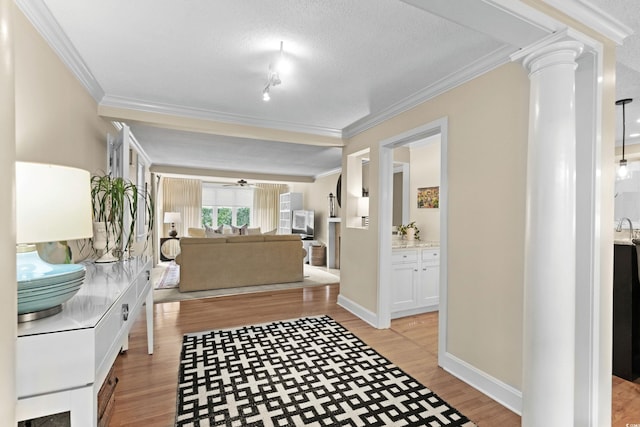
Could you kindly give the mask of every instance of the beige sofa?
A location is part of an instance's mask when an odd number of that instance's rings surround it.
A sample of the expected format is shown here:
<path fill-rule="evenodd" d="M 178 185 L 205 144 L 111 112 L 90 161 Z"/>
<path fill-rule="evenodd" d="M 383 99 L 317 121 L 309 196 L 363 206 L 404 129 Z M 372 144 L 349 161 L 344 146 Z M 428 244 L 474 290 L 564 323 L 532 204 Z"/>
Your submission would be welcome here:
<path fill-rule="evenodd" d="M 303 262 L 306 252 L 298 235 L 243 235 L 214 238 L 184 237 L 180 240 L 181 251 L 175 260 L 180 266 L 180 275 L 179 290 L 183 292 L 280 283 L 303 281 Z"/>

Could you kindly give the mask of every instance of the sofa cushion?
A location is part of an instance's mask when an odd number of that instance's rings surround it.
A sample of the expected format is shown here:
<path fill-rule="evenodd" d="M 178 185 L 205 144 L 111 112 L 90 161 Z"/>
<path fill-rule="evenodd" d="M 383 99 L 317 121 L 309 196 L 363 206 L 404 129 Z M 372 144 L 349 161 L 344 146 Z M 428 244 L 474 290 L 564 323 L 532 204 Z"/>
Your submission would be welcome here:
<path fill-rule="evenodd" d="M 254 228 L 249 227 L 247 230 L 246 235 L 261 235 L 261 227 L 252 227 Z"/>
<path fill-rule="evenodd" d="M 243 235 L 239 236 L 230 236 L 226 238 L 227 243 L 244 243 L 261 242 L 265 241 L 265 240 L 264 236 L 260 235 Z"/>
<path fill-rule="evenodd" d="M 206 237 L 206 230 L 203 228 L 188 227 L 187 234 L 190 237 Z"/>
<path fill-rule="evenodd" d="M 264 239 L 266 242 L 271 241 L 301 241 L 301 239 L 300 235 L 294 234 L 284 234 L 282 235 L 263 235 Z"/>
<path fill-rule="evenodd" d="M 185 244 L 187 245 L 208 244 L 225 244 L 227 240 L 223 237 L 219 238 L 196 237 L 195 237 L 185 237 L 180 240 L 181 246 Z"/>

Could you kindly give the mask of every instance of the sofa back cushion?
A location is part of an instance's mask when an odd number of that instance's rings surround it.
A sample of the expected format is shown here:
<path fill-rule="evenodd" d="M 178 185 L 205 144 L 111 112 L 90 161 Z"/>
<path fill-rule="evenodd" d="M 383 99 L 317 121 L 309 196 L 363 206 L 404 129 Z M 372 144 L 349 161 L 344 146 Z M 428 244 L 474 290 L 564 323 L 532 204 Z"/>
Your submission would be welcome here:
<path fill-rule="evenodd" d="M 264 236 L 260 235 L 235 235 L 233 236 L 228 236 L 226 239 L 227 243 L 245 243 L 264 242 L 265 240 Z"/>
<path fill-rule="evenodd" d="M 188 238 L 189 237 L 206 237 L 206 233 L 204 228 L 201 228 L 189 227 L 187 231 Z"/>

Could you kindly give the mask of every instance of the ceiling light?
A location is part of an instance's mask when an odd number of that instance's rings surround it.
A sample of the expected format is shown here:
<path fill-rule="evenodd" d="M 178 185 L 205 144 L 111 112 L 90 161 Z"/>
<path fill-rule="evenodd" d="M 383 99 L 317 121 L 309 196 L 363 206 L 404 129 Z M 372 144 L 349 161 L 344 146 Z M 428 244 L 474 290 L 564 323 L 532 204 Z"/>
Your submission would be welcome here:
<path fill-rule="evenodd" d="M 275 64 L 275 69 L 278 74 L 282 73 L 286 73 L 285 74 L 289 72 L 291 68 L 291 64 L 288 60 L 283 51 L 283 43 L 281 40 L 280 47 L 280 51 L 279 56 Z"/>
<path fill-rule="evenodd" d="M 283 68 L 288 70 L 288 68 L 286 59 L 283 52 L 283 43 L 281 40 L 280 47 L 280 52 L 279 56 L 275 62 L 275 65 L 272 63 L 269 64 L 267 77 L 267 82 L 265 87 L 262 92 L 264 101 L 270 101 L 270 96 L 269 91 L 271 87 L 274 87 L 281 84 L 282 82 L 280 77 L 280 73 Z"/>
<path fill-rule="evenodd" d="M 625 154 L 625 136 L 626 130 L 625 119 L 626 121 L 625 112 L 625 105 L 633 101 L 629 98 L 616 101 L 616 105 L 622 105 L 622 158 L 619 164 L 618 174 L 619 178 L 623 179 L 627 177 L 628 173 L 627 164 L 627 160 L 624 158 Z"/>

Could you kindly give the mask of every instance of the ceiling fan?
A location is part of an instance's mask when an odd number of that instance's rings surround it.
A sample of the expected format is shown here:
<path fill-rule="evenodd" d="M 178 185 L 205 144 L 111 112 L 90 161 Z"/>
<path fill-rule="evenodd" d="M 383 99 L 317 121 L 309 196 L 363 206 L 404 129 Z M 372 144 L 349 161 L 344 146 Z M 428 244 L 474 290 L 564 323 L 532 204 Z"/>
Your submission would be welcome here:
<path fill-rule="evenodd" d="M 245 180 L 244 179 L 240 179 L 235 183 L 226 184 L 223 186 L 228 187 L 233 186 L 237 187 L 250 188 L 254 188 L 256 187 L 255 184 L 251 184 L 249 183 Z"/>

